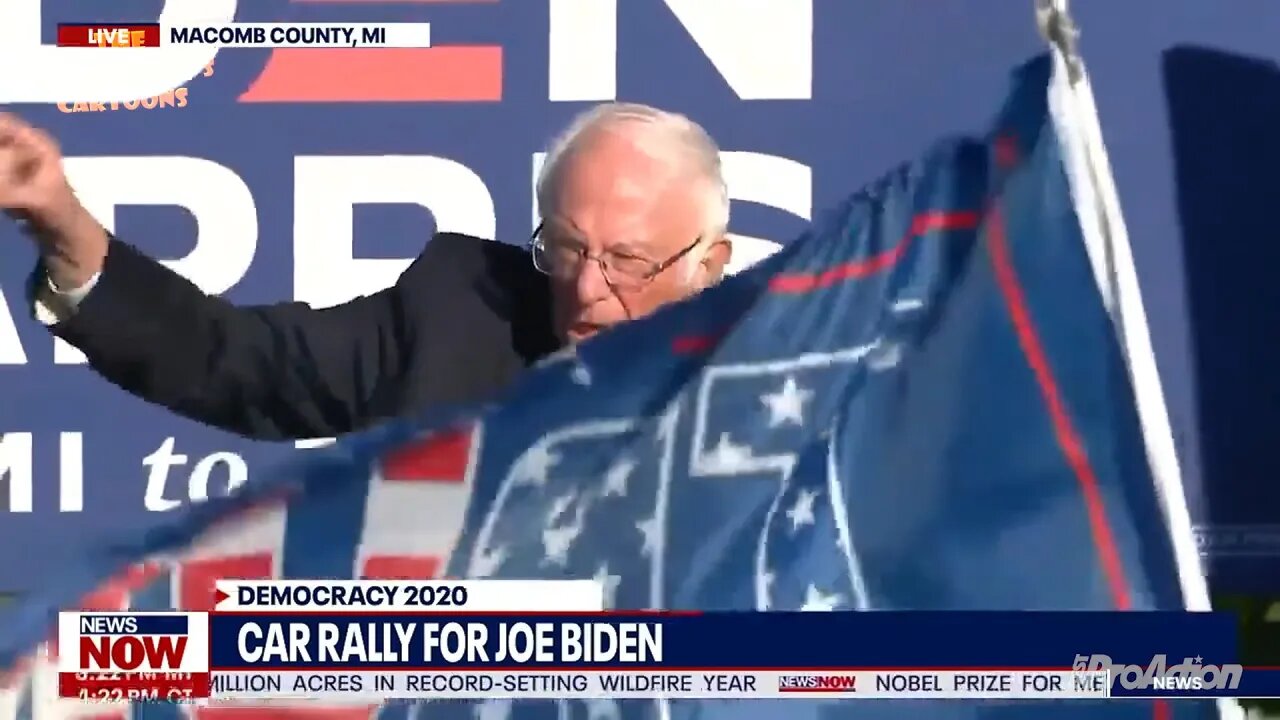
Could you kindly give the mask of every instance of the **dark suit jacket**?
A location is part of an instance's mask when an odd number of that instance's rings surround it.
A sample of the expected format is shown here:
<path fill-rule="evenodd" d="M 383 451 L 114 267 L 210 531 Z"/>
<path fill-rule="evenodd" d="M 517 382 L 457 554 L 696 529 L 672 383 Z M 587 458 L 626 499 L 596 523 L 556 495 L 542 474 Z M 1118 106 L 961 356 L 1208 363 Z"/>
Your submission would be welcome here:
<path fill-rule="evenodd" d="M 528 365 L 554 350 L 548 284 L 522 248 L 463 235 L 438 234 L 392 288 L 320 311 L 298 302 L 240 308 L 206 294 L 184 278 L 113 237 L 101 277 L 71 317 L 51 330 L 84 352 L 96 372 L 128 392 L 190 418 L 242 435 L 262 439 L 293 439 L 337 435 L 366 427 L 380 420 L 436 405 L 487 400 L 503 389 Z"/>

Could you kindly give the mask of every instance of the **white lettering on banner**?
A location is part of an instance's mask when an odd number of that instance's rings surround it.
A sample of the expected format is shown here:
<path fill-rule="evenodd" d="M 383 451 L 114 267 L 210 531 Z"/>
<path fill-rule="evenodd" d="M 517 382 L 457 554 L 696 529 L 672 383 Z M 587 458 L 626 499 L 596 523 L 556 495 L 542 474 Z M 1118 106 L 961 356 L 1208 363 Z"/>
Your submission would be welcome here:
<path fill-rule="evenodd" d="M 26 365 L 27 357 L 22 345 L 13 316 L 2 288 L 0 288 L 0 365 Z"/>
<path fill-rule="evenodd" d="M 742 99 L 810 99 L 812 95 L 813 32 L 813 0 L 665 0 L 666 5 L 733 91 Z M 614 100 L 617 96 L 617 0 L 549 0 L 548 99 L 554 101 L 589 101 Z"/>
<path fill-rule="evenodd" d="M 545 163 L 547 153 L 543 152 L 533 153 L 531 187 L 530 185 L 532 202 L 531 204 L 532 214 L 530 232 L 531 234 L 541 220 L 541 210 L 539 204 L 537 193 L 537 188 L 539 176 Z"/>
<path fill-rule="evenodd" d="M 187 209 L 195 219 L 197 229 L 193 250 L 182 259 L 161 261 L 189 279 L 207 293 L 220 295 L 239 281 L 251 265 L 255 252 L 258 232 L 256 209 L 249 189 L 235 172 L 222 165 L 206 159 L 178 156 L 155 157 L 86 157 L 68 158 L 65 163 L 68 179 L 91 214 L 109 230 L 114 230 L 115 209 L 120 206 L 175 206 Z M 87 359 L 78 351 L 60 339 L 55 341 L 54 359 L 59 364 L 84 363 Z"/>
<path fill-rule="evenodd" d="M 599 101 L 617 99 L 617 0 L 549 0 L 548 73 L 548 99 L 552 101 Z"/>
<path fill-rule="evenodd" d="M 83 512 L 83 473 L 84 465 L 83 438 L 81 433 L 73 432 L 62 432 L 60 436 L 59 499 L 59 512 Z"/>
<path fill-rule="evenodd" d="M 33 436 L 31 432 L 14 433 L 0 433 L 0 490 L 7 478 L 8 490 L 7 507 L 1 508 L 16 513 L 29 513 L 34 511 L 34 449 Z M 59 472 L 59 512 L 81 512 L 83 508 L 83 438 L 80 432 L 61 432 L 59 438 L 60 461 Z"/>
<path fill-rule="evenodd" d="M 224 493 L 229 493 L 248 481 L 248 466 L 238 454 L 230 452 L 217 452 L 203 458 L 193 467 L 187 482 L 187 499 L 169 499 L 165 497 L 170 468 L 187 465 L 188 456 L 174 452 L 176 441 L 174 437 L 167 437 L 154 452 L 143 459 L 142 464 L 149 469 L 144 498 L 144 506 L 148 511 L 159 512 L 170 510 L 180 506 L 187 500 L 199 503 L 209 498 L 209 482 L 212 471 L 219 464 L 226 465 L 228 476 Z"/>
<path fill-rule="evenodd" d="M 761 153 L 743 151 L 721 152 L 722 167 L 731 199 L 783 210 L 807 221 L 812 219 L 812 172 L 809 166 L 787 158 Z M 774 241 L 737 234 L 732 234 L 733 254 L 728 272 L 732 274 L 752 265 L 777 251 L 781 246 Z"/>
<path fill-rule="evenodd" d="M 207 456 L 198 462 L 193 469 L 189 481 L 189 499 L 194 502 L 200 502 L 209 499 L 209 482 L 210 476 L 215 467 L 220 463 L 227 467 L 227 479 L 225 493 L 230 493 L 248 481 L 248 468 L 244 460 L 236 453 L 221 451 Z"/>
<path fill-rule="evenodd" d="M 324 308 L 392 286 L 413 259 L 359 259 L 354 256 L 353 207 L 363 204 L 414 204 L 430 210 L 438 231 L 462 233 L 492 239 L 497 231 L 493 199 L 484 181 L 471 169 L 455 161 L 437 156 L 300 156 L 295 158 L 294 249 L 294 298 Z M 425 224 L 421 235 L 424 246 L 429 238 Z"/>
<path fill-rule="evenodd" d="M 142 464 L 149 469 L 144 498 L 144 507 L 150 511 L 165 511 L 179 506 L 181 501 L 166 500 L 163 496 L 170 467 L 184 465 L 188 459 L 185 455 L 174 454 L 175 437 L 168 437 L 157 450 L 143 459 Z"/>
<path fill-rule="evenodd" d="M 200 44 L 180 46 L 168 45 L 156 48 L 119 48 L 107 53 L 95 48 L 61 48 L 41 44 L 42 2 L 0 2 L 0 68 L 39 68 L 38 72 L 0 72 L 0 105 L 14 103 L 55 103 L 73 99 L 84 102 L 121 102 L 159 95 L 183 85 L 197 75 L 215 56 L 218 49 Z M 158 21 L 163 24 L 219 24 L 232 22 L 235 15 L 237 0 L 166 0 Z M 131 21 L 142 21 L 146 18 L 130 18 Z"/>
<path fill-rule="evenodd" d="M 33 511 L 33 450 L 31 433 L 5 433 L 0 439 L 0 479 L 8 479 L 8 511 L 13 512 L 29 513 Z"/>

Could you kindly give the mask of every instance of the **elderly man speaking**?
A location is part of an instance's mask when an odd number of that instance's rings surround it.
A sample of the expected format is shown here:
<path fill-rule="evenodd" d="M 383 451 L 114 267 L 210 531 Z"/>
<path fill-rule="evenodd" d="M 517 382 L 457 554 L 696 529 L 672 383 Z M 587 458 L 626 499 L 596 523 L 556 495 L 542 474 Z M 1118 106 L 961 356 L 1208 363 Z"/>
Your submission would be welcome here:
<path fill-rule="evenodd" d="M 336 435 L 436 404 L 475 402 L 492 396 L 531 363 L 559 348 L 686 297 L 718 280 L 732 252 L 726 234 L 730 208 L 716 144 L 700 126 L 683 116 L 641 105 L 603 104 L 583 113 L 552 145 L 536 190 L 545 216 L 528 249 L 453 233 L 439 233 L 392 288 L 330 308 L 314 309 L 298 302 L 239 308 L 212 296 L 105 230 L 78 202 L 64 175 L 56 142 L 13 115 L 0 115 L 0 208 L 28 222 L 42 257 L 31 282 L 37 314 L 58 335 L 83 351 L 96 371 L 130 393 L 201 422 L 256 439 L 289 439 Z"/>

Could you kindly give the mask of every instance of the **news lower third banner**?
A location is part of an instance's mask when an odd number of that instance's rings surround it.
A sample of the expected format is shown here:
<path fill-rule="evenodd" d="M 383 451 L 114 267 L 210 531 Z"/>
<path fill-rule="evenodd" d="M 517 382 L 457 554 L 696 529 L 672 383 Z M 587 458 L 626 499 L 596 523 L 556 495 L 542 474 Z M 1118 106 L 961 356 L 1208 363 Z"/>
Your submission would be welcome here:
<path fill-rule="evenodd" d="M 1280 670 L 1239 665 L 1236 617 L 1223 613 L 1141 612 L 603 612 L 601 586 L 591 582 L 500 581 L 220 581 L 213 611 L 164 613 L 92 612 L 62 613 L 59 622 L 59 693 L 84 700 L 255 700 L 301 698 L 360 701 L 419 698 L 711 698 L 734 699 L 801 698 L 830 695 L 846 698 L 1095 699 L 1114 697 L 1280 697 Z"/>
<path fill-rule="evenodd" d="M 116 49 L 207 46 L 223 48 L 431 48 L 430 23 L 239 23 L 164 25 L 157 23 L 95 23 L 60 23 L 57 27 L 57 46 L 65 48 L 112 48 Z"/>

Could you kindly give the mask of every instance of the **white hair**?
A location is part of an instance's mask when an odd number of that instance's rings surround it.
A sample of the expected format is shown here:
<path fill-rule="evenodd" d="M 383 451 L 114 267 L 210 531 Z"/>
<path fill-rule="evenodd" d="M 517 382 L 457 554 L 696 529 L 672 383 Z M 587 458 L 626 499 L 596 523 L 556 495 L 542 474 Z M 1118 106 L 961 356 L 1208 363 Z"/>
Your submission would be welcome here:
<path fill-rule="evenodd" d="M 705 240 L 718 237 L 726 233 L 729 223 L 730 203 L 723 175 L 718 146 L 704 128 L 686 116 L 645 105 L 628 103 L 604 103 L 595 106 L 578 115 L 550 145 L 537 180 L 536 191 L 539 206 L 546 209 L 550 204 L 554 183 L 562 163 L 582 139 L 593 132 L 622 123 L 634 124 L 646 151 L 654 158 L 669 163 L 673 170 L 690 173 L 705 192 L 702 236 Z"/>

